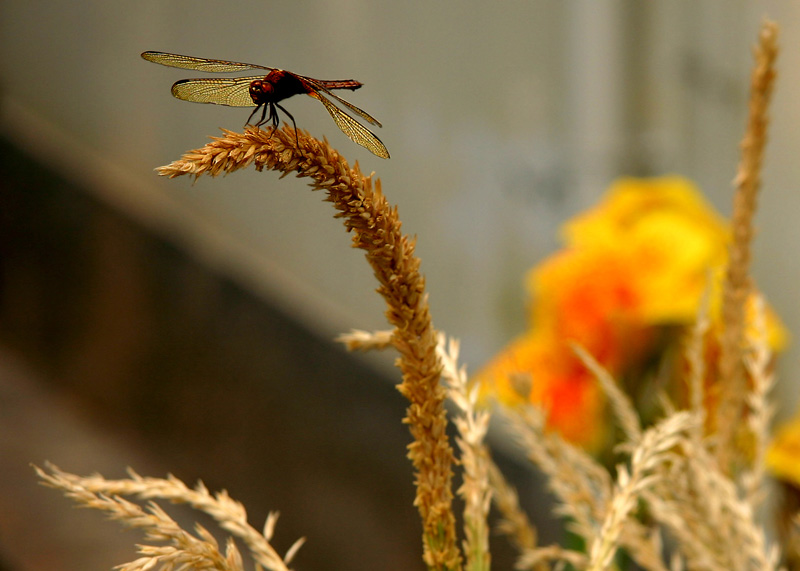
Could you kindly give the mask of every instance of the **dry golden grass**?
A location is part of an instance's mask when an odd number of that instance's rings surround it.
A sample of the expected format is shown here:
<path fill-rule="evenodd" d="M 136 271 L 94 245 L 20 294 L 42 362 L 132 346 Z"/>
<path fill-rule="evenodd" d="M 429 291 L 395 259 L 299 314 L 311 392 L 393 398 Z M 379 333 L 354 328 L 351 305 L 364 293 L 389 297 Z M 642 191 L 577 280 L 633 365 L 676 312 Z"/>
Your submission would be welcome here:
<path fill-rule="evenodd" d="M 469 387 L 466 369 L 458 365 L 459 346 L 457 341 L 446 342 L 444 335 L 440 335 L 438 348 L 440 358 L 443 364 L 443 377 L 450 401 L 456 406 L 457 412 L 454 421 L 459 434 L 456 441 L 461 453 L 460 460 L 463 470 L 463 482 L 458 492 L 465 504 L 463 512 L 464 526 L 464 539 L 463 546 L 467 571 L 490 571 L 490 560 L 488 515 L 492 500 L 489 475 L 490 467 L 490 456 L 484 442 L 489 426 L 489 411 L 477 409 L 479 386 Z"/>
<path fill-rule="evenodd" d="M 104 511 L 111 518 L 131 527 L 143 530 L 147 541 L 167 545 L 139 545 L 139 552 L 143 557 L 118 567 L 123 571 L 145 571 L 154 567 L 165 570 L 178 569 L 216 569 L 228 571 L 239 571 L 245 568 L 233 538 L 241 540 L 248 548 L 254 562 L 269 571 L 289 571 L 288 565 L 305 540 L 298 539 L 282 558 L 270 545 L 278 513 L 271 513 L 266 521 L 263 532 L 259 532 L 249 525 L 245 508 L 223 491 L 213 495 L 200 482 L 193 490 L 173 476 L 163 479 L 142 477 L 130 470 L 130 478 L 119 480 L 108 480 L 99 475 L 80 477 L 65 472 L 49 464 L 46 469 L 36 468 L 37 473 L 45 485 L 58 489 L 82 506 Z M 231 534 L 223 554 L 215 538 L 201 526 L 196 526 L 195 534 L 184 530 L 156 503 L 155 498 L 188 505 L 211 516 L 223 529 Z M 146 508 L 123 498 L 132 497 L 148 501 Z"/>
<path fill-rule="evenodd" d="M 744 314 L 747 298 L 751 291 L 750 265 L 754 218 L 757 198 L 761 183 L 761 171 L 769 121 L 768 110 L 776 75 L 775 63 L 778 52 L 777 42 L 778 28 L 774 22 L 764 22 L 754 52 L 756 64 L 752 73 L 749 112 L 746 131 L 741 144 L 742 155 L 735 181 L 736 186 L 732 219 L 733 239 L 729 252 L 729 261 L 723 291 L 723 318 L 725 325 L 721 341 L 720 375 L 718 386 L 720 399 L 715 426 L 718 432 L 718 455 L 725 470 L 734 471 L 748 460 L 738 453 L 734 442 L 745 405 L 743 398 L 746 393 L 746 377 L 744 369 Z"/>
<path fill-rule="evenodd" d="M 228 132 L 200 149 L 188 153 L 180 160 L 159 169 L 160 174 L 171 177 L 187 174 L 197 177 L 203 174 L 216 175 L 237 170 L 253 164 L 257 170 L 267 169 L 310 178 L 313 190 L 324 190 L 348 231 L 353 233 L 353 246 L 363 249 L 379 284 L 378 291 L 387 302 L 386 317 L 394 329 L 390 340 L 401 356 L 397 362 L 404 378 L 398 389 L 410 402 L 404 422 L 408 424 L 414 441 L 409 447 L 408 455 L 417 471 L 415 503 L 423 520 L 424 560 L 429 569 L 461 569 L 461 554 L 458 548 L 452 507 L 453 495 L 451 485 L 454 456 L 446 432 L 448 422 L 444 406 L 446 392 L 440 383 L 441 365 L 437 352 L 437 337 L 429 311 L 424 279 L 419 271 L 420 261 L 414 254 L 414 241 L 401 232 L 397 209 L 390 206 L 381 191 L 380 182 L 362 174 L 357 165 L 351 170 L 343 157 L 326 143 L 287 127 L 273 133 L 250 128 L 243 134 Z"/>
<path fill-rule="evenodd" d="M 413 240 L 402 234 L 397 209 L 388 205 L 378 181 L 361 174 L 326 143 L 287 127 L 273 133 L 250 129 L 241 134 L 229 132 L 157 171 L 166 177 L 216 175 L 250 166 L 310 178 L 313 190 L 324 190 L 357 247 L 365 251 L 387 305 L 386 316 L 392 330 L 373 333 L 354 331 L 339 338 L 351 350 L 396 348 L 403 382 L 397 388 L 410 401 L 405 419 L 413 438 L 408 454 L 416 471 L 416 504 L 422 520 L 422 558 L 428 569 L 488 571 L 491 563 L 487 517 L 492 499 L 500 515 L 499 530 L 508 535 L 520 552 L 516 568 L 540 571 L 569 564 L 578 569 L 615 569 L 617 552 L 623 551 L 643 569 L 762 570 L 779 568 L 780 549 L 770 544 L 755 514 L 764 494 L 763 458 L 772 412 L 768 394 L 773 384 L 770 355 L 763 324 L 746 337 L 742 301 L 750 290 L 750 245 L 767 123 L 767 107 L 774 77 L 777 27 L 765 22 L 757 49 L 749 119 L 737 181 L 733 242 L 724 299 L 725 334 L 719 364 L 722 407 L 706 411 L 704 344 L 709 325 L 703 311 L 685 347 L 689 409 L 681 411 L 665 400 L 664 415 L 651 426 L 645 426 L 631 402 L 609 373 L 579 346 L 576 351 L 604 391 L 624 439 L 617 447 L 619 464 L 613 473 L 585 452 L 546 430 L 544 412 L 532 406 L 507 411 L 510 429 L 523 452 L 545 476 L 569 531 L 583 539 L 586 551 L 554 545 L 538 546 L 537 531 L 520 507 L 517 494 L 491 460 L 486 441 L 490 413 L 477 407 L 477 387 L 470 387 L 464 368 L 458 363 L 458 344 L 445 341 L 434 328 Z M 223 529 L 246 546 L 257 566 L 274 571 L 286 571 L 302 540 L 282 557 L 269 545 L 277 516 L 271 515 L 262 534 L 247 524 L 245 509 L 222 492 L 213 496 L 201 484 L 192 490 L 176 479 L 131 478 L 113 481 L 97 476 L 80 478 L 51 467 L 36 470 L 45 484 L 59 489 L 82 505 L 105 511 L 113 518 L 143 530 L 149 544 L 140 547 L 141 558 L 120 567 L 125 571 L 151 569 L 243 569 L 242 557 L 232 538 L 223 550 L 206 530 L 184 531 L 155 502 L 143 507 L 122 497 L 185 503 L 212 516 Z M 453 509 L 452 472 L 456 457 L 447 436 L 446 398 L 452 400 L 463 481 L 458 493 L 464 501 L 463 543 L 459 546 Z M 746 433 L 753 449 L 743 453 L 733 427 Z M 704 433 L 707 416 L 713 415 L 720 434 Z M 520 390 L 537 379 L 519 379 Z M 668 553 L 661 535 L 670 536 Z"/>

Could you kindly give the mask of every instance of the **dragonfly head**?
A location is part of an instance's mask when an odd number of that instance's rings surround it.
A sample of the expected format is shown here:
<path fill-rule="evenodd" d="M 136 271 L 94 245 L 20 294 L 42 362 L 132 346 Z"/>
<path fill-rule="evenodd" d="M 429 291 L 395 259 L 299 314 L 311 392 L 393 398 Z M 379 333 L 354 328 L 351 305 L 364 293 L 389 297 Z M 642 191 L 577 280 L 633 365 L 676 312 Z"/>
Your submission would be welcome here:
<path fill-rule="evenodd" d="M 269 101 L 273 98 L 274 92 L 274 87 L 270 82 L 260 79 L 256 79 L 251 82 L 249 88 L 249 93 L 251 97 L 256 104 L 264 103 Z"/>

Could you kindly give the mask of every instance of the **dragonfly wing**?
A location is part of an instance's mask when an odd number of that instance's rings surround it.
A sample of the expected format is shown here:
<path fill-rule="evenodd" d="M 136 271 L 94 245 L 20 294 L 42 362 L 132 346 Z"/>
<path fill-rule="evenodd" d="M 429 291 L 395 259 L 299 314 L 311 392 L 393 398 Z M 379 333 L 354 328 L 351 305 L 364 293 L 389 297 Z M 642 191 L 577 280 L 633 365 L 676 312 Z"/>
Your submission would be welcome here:
<path fill-rule="evenodd" d="M 365 111 L 361 109 L 333 93 L 318 81 L 311 78 L 303 77 L 303 79 L 311 83 L 317 90 L 322 92 L 331 97 L 344 106 L 370 123 L 379 127 L 382 126 L 380 122 Z"/>
<path fill-rule="evenodd" d="M 252 77 L 230 78 L 209 78 L 180 80 L 172 86 L 172 95 L 179 99 L 192 102 L 209 103 L 239 107 L 252 107 L 256 105 L 249 93 L 249 87 L 251 82 L 257 79 L 261 79 L 261 75 Z"/>
<path fill-rule="evenodd" d="M 338 126 L 350 139 L 368 150 L 377 156 L 383 158 L 389 158 L 389 154 L 387 149 L 376 135 L 369 130 L 336 106 L 319 93 L 311 95 L 320 100 L 326 108 Z"/>
<path fill-rule="evenodd" d="M 145 60 L 167 66 L 179 68 L 190 69 L 207 72 L 235 72 L 255 69 L 272 70 L 274 68 L 251 64 L 221 60 L 194 57 L 176 54 L 152 51 L 146 51 L 140 55 Z"/>

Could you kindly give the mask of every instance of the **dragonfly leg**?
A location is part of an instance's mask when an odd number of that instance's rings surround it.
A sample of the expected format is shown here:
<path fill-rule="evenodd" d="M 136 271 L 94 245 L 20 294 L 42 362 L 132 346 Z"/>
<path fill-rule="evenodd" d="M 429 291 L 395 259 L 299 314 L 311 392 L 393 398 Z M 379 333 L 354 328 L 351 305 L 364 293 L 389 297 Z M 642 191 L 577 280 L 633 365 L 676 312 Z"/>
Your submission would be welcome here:
<path fill-rule="evenodd" d="M 261 119 L 254 126 L 258 127 L 266 122 L 265 119 L 267 108 L 266 104 L 262 104 L 257 106 L 251 113 L 246 123 L 245 122 L 245 127 L 249 125 L 254 115 L 261 109 L 262 113 Z M 264 106 L 262 110 L 262 105 Z"/>
<path fill-rule="evenodd" d="M 276 108 L 277 107 L 285 113 L 291 120 L 292 121 L 295 132 L 296 138 L 296 144 L 299 149 L 299 141 L 297 133 L 297 128 L 296 123 L 294 118 L 285 108 L 281 106 L 277 103 L 275 103 Z M 276 111 L 276 115 L 277 117 L 277 113 Z"/>
<path fill-rule="evenodd" d="M 279 122 L 279 118 L 276 111 L 273 103 L 268 103 L 270 113 L 268 119 L 266 116 L 266 106 L 261 120 L 259 124 L 272 123 L 272 129 L 269 137 L 270 139 L 277 129 Z"/>

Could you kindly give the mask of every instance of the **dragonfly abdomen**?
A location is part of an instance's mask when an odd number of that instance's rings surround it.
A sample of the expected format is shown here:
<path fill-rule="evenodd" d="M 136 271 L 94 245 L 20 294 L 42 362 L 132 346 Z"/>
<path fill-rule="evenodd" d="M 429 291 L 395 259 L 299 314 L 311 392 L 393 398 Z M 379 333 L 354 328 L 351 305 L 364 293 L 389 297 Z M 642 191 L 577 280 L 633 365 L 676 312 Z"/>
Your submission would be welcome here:
<path fill-rule="evenodd" d="M 315 80 L 325 88 L 329 90 L 334 89 L 346 89 L 355 90 L 359 88 L 364 84 L 355 80 L 350 79 L 348 80 Z"/>

